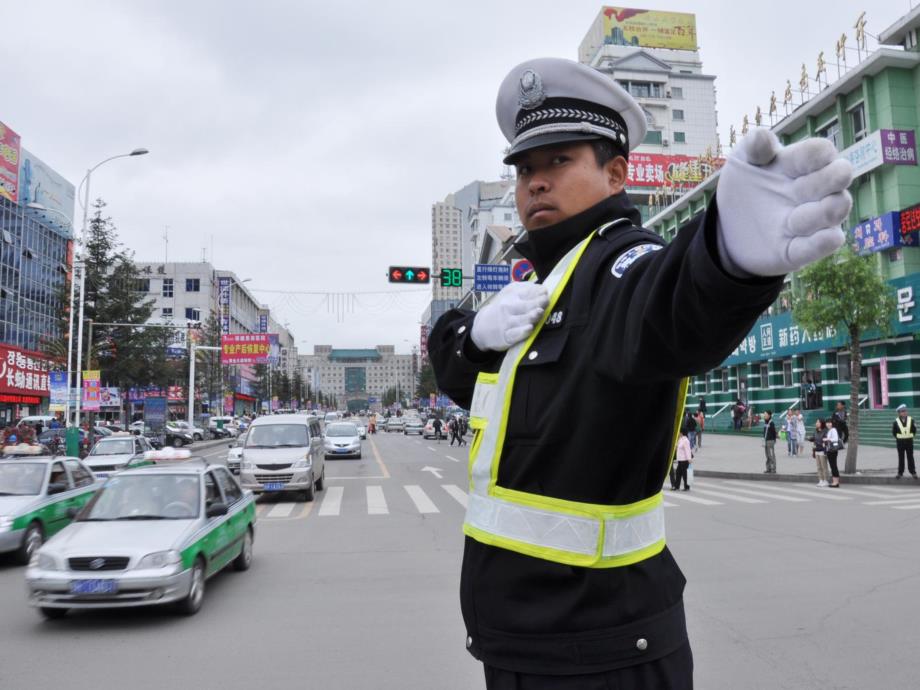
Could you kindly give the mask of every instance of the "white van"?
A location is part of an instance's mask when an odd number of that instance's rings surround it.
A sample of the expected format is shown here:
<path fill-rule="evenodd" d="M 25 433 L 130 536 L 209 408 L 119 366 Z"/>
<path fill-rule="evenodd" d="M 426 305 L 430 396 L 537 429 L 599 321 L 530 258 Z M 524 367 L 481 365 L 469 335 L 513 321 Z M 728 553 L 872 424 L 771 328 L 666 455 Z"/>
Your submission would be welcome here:
<path fill-rule="evenodd" d="M 248 428 L 245 441 L 240 454 L 240 482 L 243 488 L 251 490 L 255 493 L 301 491 L 307 501 L 312 501 L 317 491 L 322 491 L 324 487 L 324 450 L 322 430 L 318 418 L 299 414 L 269 415 L 256 418 Z"/>
<path fill-rule="evenodd" d="M 22 418 L 21 423 L 23 423 L 33 427 L 40 422 L 44 429 L 48 429 L 50 425 L 51 421 L 56 418 L 52 415 L 33 415 Z"/>

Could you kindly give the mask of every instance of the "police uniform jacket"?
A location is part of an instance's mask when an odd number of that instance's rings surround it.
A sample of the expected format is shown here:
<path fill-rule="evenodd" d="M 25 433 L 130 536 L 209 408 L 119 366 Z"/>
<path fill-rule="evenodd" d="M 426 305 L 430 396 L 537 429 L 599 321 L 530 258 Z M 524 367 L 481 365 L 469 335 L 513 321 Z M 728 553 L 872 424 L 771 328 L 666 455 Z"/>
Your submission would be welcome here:
<path fill-rule="evenodd" d="M 671 458 L 674 431 L 680 378 L 718 366 L 780 292 L 781 278 L 739 280 L 725 273 L 718 260 L 714 201 L 706 213 L 680 230 L 671 244 L 639 226 L 641 217 L 622 192 L 556 225 L 535 231 L 517 247 L 531 260 L 539 277 L 545 277 L 568 250 L 605 222 L 619 221 L 601 236 L 592 240 L 547 322 L 517 371 L 498 478 L 499 486 L 580 502 L 623 505 L 660 492 Z M 685 580 L 669 550 L 631 566 L 608 568 L 577 568 L 487 545 L 466 537 L 461 578 L 461 603 L 470 653 L 489 665 L 521 673 L 574 674 L 611 670 L 660 658 L 687 644 L 681 597 Z M 430 335 L 429 352 L 439 387 L 461 406 L 469 409 L 478 371 L 497 372 L 504 353 L 479 351 L 470 338 L 475 312 L 455 308 L 441 316 Z M 637 649 L 637 636 L 649 640 L 645 649 Z"/>
<path fill-rule="evenodd" d="M 896 445 L 904 447 L 913 447 L 913 438 L 904 439 L 896 438 L 900 432 L 900 430 L 897 420 L 892 425 L 892 434 L 896 440 Z M 910 418 L 910 424 L 906 425 L 909 433 L 916 436 L 916 426 L 913 418 Z"/>

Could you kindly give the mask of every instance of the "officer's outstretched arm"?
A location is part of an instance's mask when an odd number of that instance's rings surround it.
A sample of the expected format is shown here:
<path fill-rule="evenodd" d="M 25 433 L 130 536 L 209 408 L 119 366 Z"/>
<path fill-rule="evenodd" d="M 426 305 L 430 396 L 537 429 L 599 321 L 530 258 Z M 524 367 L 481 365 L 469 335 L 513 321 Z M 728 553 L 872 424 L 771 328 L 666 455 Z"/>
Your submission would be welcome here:
<path fill-rule="evenodd" d="M 447 312 L 438 320 L 428 338 L 428 353 L 439 389 L 448 395 L 452 400 L 465 409 L 469 409 L 477 376 L 480 371 L 498 371 L 504 352 L 482 351 L 477 348 L 471 337 L 476 312 L 458 309 L 454 309 Z"/>

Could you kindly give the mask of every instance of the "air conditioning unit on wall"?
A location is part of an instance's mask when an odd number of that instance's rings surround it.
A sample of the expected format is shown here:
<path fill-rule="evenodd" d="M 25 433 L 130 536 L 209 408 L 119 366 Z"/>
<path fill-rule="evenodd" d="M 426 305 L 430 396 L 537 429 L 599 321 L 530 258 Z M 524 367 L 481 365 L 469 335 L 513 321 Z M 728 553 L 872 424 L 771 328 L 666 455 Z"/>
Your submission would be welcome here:
<path fill-rule="evenodd" d="M 667 139 L 663 139 L 662 142 L 662 146 L 666 147 L 669 146 L 669 140 Z"/>

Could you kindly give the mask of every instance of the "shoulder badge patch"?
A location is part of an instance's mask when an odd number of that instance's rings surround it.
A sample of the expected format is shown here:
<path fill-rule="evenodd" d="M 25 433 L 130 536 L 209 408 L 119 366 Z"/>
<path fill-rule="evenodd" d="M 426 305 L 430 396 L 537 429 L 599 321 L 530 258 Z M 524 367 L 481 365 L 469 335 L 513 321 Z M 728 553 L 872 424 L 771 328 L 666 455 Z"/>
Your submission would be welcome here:
<path fill-rule="evenodd" d="M 614 263 L 611 269 L 612 275 L 617 278 L 621 278 L 632 264 L 645 255 L 663 249 L 662 245 L 647 243 L 632 247 L 619 256 Z"/>

